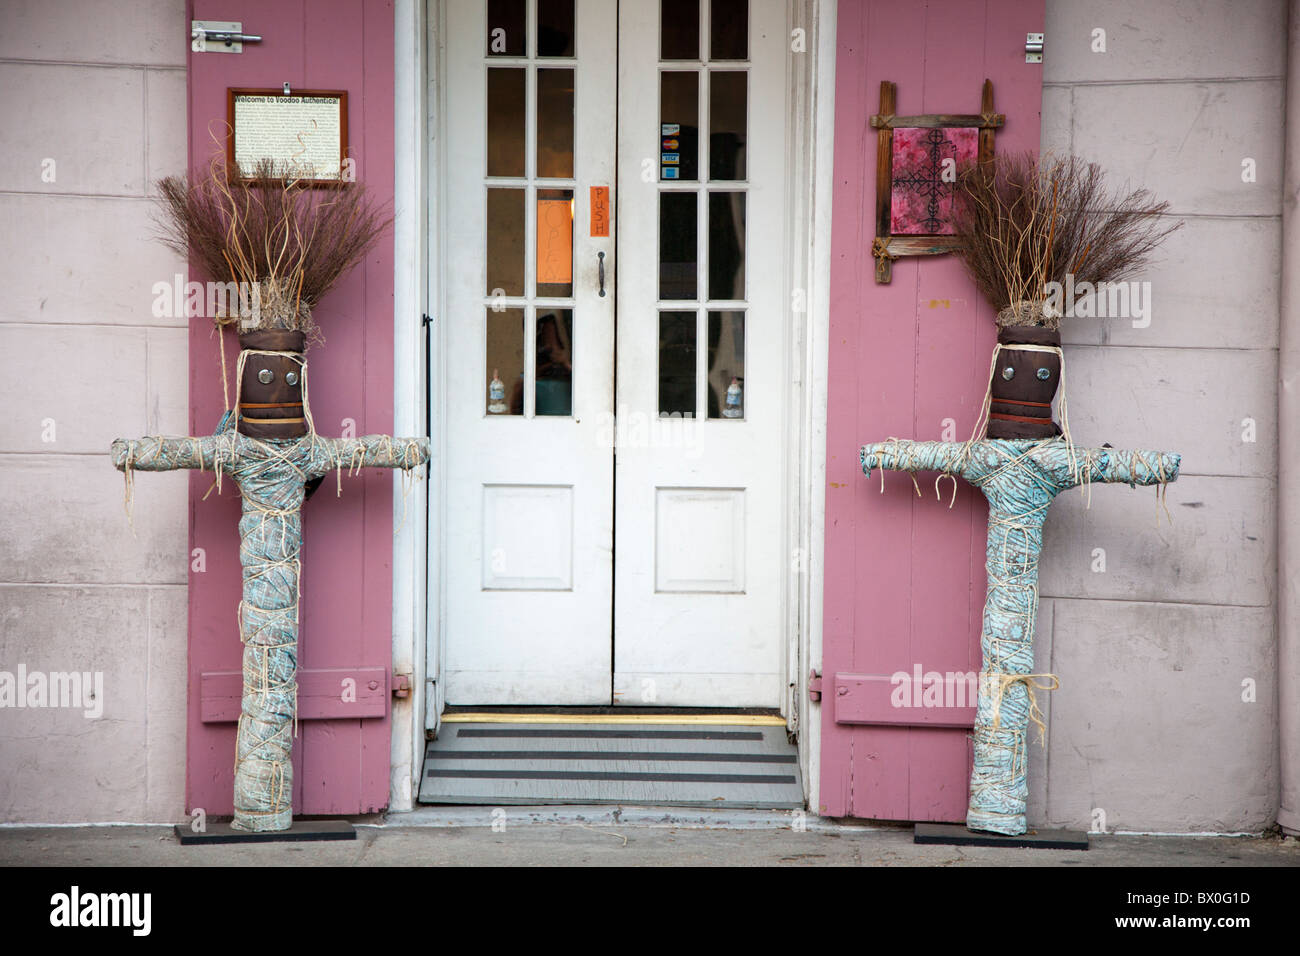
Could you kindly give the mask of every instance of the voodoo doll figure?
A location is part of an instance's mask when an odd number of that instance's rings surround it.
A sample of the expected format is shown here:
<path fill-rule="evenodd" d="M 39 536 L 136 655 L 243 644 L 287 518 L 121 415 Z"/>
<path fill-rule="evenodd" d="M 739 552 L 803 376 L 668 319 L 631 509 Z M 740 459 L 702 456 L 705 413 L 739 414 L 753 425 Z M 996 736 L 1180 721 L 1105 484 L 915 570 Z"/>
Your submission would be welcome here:
<path fill-rule="evenodd" d="M 300 560 L 302 537 L 301 510 L 305 498 L 329 472 L 353 472 L 366 466 L 415 470 L 429 460 L 429 439 L 372 435 L 344 440 L 317 435 L 310 414 L 304 340 L 302 331 L 266 329 L 243 333 L 236 374 L 238 388 L 234 407 L 215 434 L 202 437 L 119 439 L 112 443 L 112 463 L 126 474 L 129 504 L 134 472 L 200 469 L 235 481 L 243 503 L 239 526 L 242 597 L 237 610 L 238 635 L 243 643 L 243 691 L 236 746 L 233 828 L 253 832 L 286 830 L 292 823 L 292 739 L 296 715 Z"/>
<path fill-rule="evenodd" d="M 1157 244 L 1177 226 L 1160 220 L 1168 204 L 1152 202 L 1143 190 L 1108 197 L 1097 166 L 1077 160 L 1012 155 L 964 171 L 953 203 L 953 232 L 963 241 L 958 253 L 976 285 L 996 310 L 998 333 L 990 365 L 989 384 L 969 442 L 920 442 L 892 438 L 863 446 L 860 457 L 864 472 L 882 471 L 938 472 L 934 487 L 944 478 L 967 480 L 982 492 L 989 504 L 986 552 L 987 592 L 981 631 L 982 663 L 973 733 L 973 766 L 966 823 L 969 829 L 1011 835 L 1026 833 L 1026 734 L 1031 721 L 1042 734 L 1045 728 L 1034 692 L 1057 688 L 1057 675 L 1033 673 L 1033 641 L 1038 603 L 1038 570 L 1043 526 L 1052 500 L 1065 489 L 1098 482 L 1165 486 L 1177 478 L 1181 456 L 1170 452 L 1076 447 L 1069 426 L 1060 323 L 1064 316 L 1057 291 L 1083 277 L 1091 289 L 1141 265 Z"/>

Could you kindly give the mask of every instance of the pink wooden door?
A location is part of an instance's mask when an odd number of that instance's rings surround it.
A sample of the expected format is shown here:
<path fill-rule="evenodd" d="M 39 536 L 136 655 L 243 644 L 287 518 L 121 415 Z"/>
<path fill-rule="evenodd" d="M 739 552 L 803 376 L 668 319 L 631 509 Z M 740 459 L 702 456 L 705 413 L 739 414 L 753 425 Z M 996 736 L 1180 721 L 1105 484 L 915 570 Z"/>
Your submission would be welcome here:
<path fill-rule="evenodd" d="M 299 731 L 294 743 L 294 811 L 298 814 L 355 814 L 380 810 L 388 804 L 390 755 L 389 690 L 392 614 L 392 477 L 388 471 L 343 478 L 343 497 L 336 497 L 333 474 L 305 506 L 299 657 Z M 388 0 L 314 0 L 310 3 L 267 3 L 256 0 L 192 0 L 175 42 L 185 42 L 190 19 L 242 22 L 243 31 L 264 37 L 238 54 L 191 53 L 189 57 L 189 159 L 191 170 L 204 167 L 224 134 L 228 87 L 347 89 L 349 141 L 357 175 L 378 201 L 391 203 L 393 195 L 393 8 Z M 190 572 L 187 805 L 214 814 L 231 814 L 235 729 L 241 648 L 235 619 L 240 590 L 237 537 L 239 501 L 231 483 L 202 501 L 212 477 L 194 472 L 190 486 L 191 548 L 203 548 L 205 570 Z M 391 232 L 368 258 L 332 291 L 315 313 L 327 343 L 309 352 L 312 411 L 319 433 L 338 437 L 350 418 L 357 434 L 391 433 L 393 420 L 393 263 Z M 190 423 L 192 434 L 211 434 L 223 409 L 216 339 L 207 320 L 192 320 L 190 338 Z M 343 678 L 356 679 L 357 705 L 338 718 Z M 233 372 L 237 346 L 227 334 L 227 363 Z M 191 279 L 207 280 L 192 269 Z"/>
<path fill-rule="evenodd" d="M 958 441 L 968 438 L 984 394 L 995 332 L 991 310 L 951 256 L 899 259 L 890 284 L 876 285 L 871 247 L 875 218 L 876 134 L 868 119 L 878 111 L 881 80 L 897 83 L 897 115 L 979 112 L 981 82 L 993 80 L 996 110 L 1007 115 L 995 147 L 998 151 L 1038 150 L 1042 67 L 1025 63 L 1025 34 L 1043 30 L 1043 0 L 929 0 L 909 4 L 892 0 L 841 1 L 838 14 L 830 337 L 820 813 L 828 815 L 923 821 L 964 821 L 970 765 L 969 729 L 974 714 L 957 707 L 898 707 L 891 705 L 891 674 L 978 673 L 980 624 L 985 592 L 984 554 L 987 510 L 983 497 L 963 483 L 949 511 L 950 482 L 944 482 L 944 502 L 936 503 L 932 482 L 922 479 L 920 500 L 906 476 L 887 477 L 885 494 L 861 473 L 857 449 L 866 442 L 892 436 L 938 441 L 950 419 Z"/>

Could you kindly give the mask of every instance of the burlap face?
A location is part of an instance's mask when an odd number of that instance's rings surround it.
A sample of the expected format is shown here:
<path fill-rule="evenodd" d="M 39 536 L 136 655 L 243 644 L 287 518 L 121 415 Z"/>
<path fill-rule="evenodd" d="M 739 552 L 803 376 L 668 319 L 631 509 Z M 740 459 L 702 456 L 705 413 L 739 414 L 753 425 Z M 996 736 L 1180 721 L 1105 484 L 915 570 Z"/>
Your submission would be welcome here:
<path fill-rule="evenodd" d="M 1037 439 L 1054 437 L 1061 434 L 1061 428 L 1053 421 L 1052 404 L 1061 380 L 1061 358 L 1059 352 L 1038 350 L 1044 348 L 1060 349 L 1059 331 L 1042 327 L 1014 326 L 999 329 L 998 342 L 1000 346 L 992 372 L 987 437 L 999 439 Z M 1021 345 L 1033 346 L 1033 350 L 1019 349 Z"/>
<path fill-rule="evenodd" d="M 239 337 L 241 348 L 247 353 L 239 386 L 238 431 L 252 438 L 299 438 L 308 433 L 303 401 L 303 381 L 305 367 L 302 362 L 304 335 L 299 331 L 261 330 L 242 333 Z"/>

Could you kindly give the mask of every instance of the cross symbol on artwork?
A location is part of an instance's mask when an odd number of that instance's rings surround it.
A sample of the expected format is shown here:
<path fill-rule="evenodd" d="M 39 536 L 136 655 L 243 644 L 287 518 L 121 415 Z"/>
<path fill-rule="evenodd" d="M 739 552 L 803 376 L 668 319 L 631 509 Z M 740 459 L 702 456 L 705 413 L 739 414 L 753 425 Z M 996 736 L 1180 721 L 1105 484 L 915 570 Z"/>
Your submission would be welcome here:
<path fill-rule="evenodd" d="M 944 181 L 942 176 L 945 159 L 956 159 L 957 145 L 947 138 L 943 129 L 931 128 L 923 140 L 926 150 L 925 162 L 913 166 L 906 172 L 893 178 L 893 188 L 917 193 L 926 200 L 925 216 L 916 221 L 929 234 L 939 233 L 942 223 L 940 217 L 940 203 L 951 196 L 953 183 Z"/>

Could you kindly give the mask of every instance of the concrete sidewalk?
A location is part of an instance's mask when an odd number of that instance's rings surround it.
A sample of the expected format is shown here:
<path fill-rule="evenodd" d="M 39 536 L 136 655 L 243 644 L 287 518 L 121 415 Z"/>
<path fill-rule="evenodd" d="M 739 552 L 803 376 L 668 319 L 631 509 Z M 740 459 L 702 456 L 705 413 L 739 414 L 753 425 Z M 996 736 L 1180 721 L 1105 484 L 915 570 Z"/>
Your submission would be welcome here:
<path fill-rule="evenodd" d="M 759 811 L 695 811 L 679 808 L 448 807 L 357 821 L 357 840 L 344 842 L 181 846 L 169 826 L 0 827 L 0 865 L 105 866 L 379 866 L 402 865 L 465 866 L 1019 866 L 1300 866 L 1300 840 L 1273 835 L 1238 837 L 1092 835 L 1089 851 L 1078 851 L 913 845 L 911 827 L 869 826 Z"/>

